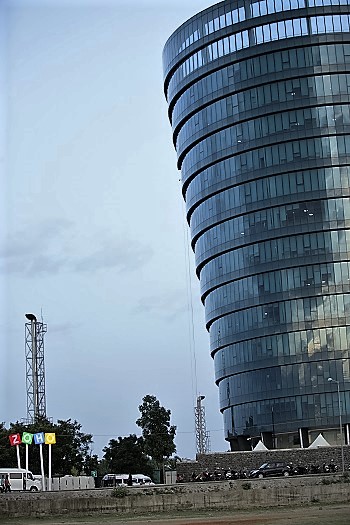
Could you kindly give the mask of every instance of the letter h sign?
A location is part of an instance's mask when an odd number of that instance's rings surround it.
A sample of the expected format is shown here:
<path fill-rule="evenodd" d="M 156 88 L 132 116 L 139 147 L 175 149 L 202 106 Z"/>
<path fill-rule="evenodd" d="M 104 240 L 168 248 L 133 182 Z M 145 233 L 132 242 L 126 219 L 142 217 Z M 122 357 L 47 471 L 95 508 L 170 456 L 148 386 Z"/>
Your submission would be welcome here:
<path fill-rule="evenodd" d="M 45 439 L 44 434 L 43 432 L 39 433 L 34 434 L 34 440 L 35 444 L 40 445 L 45 443 Z"/>

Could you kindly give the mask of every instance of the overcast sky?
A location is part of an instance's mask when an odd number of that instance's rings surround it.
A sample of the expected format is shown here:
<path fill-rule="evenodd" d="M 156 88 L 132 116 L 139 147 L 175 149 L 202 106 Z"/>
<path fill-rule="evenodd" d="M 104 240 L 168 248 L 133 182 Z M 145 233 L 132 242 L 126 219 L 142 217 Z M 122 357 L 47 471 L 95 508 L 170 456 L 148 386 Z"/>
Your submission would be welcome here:
<path fill-rule="evenodd" d="M 209 353 L 209 338 L 204 326 L 204 310 L 199 299 L 199 284 L 194 274 L 192 251 L 188 251 L 180 184 L 162 84 L 162 49 L 168 37 L 185 20 L 214 2 L 195 0 L 94 0 L 0 0 L 1 94 L 0 109 L 1 135 L 1 242 L 0 246 L 1 294 L 1 363 L 0 420 L 7 424 L 26 417 L 24 314 L 30 311 L 43 318 L 48 327 L 45 343 L 47 414 L 54 419 L 78 419 L 84 431 L 94 434 L 94 452 L 98 455 L 111 438 L 141 432 L 135 423 L 143 396 L 153 394 L 172 412 L 172 424 L 177 426 L 177 454 L 182 457 L 195 458 L 194 406 L 196 390 L 206 396 L 205 406 L 212 451 L 227 450 L 215 383 L 213 363 Z M 188 254 L 191 262 L 191 282 L 188 276 Z M 193 307 L 193 335 L 189 289 Z"/>

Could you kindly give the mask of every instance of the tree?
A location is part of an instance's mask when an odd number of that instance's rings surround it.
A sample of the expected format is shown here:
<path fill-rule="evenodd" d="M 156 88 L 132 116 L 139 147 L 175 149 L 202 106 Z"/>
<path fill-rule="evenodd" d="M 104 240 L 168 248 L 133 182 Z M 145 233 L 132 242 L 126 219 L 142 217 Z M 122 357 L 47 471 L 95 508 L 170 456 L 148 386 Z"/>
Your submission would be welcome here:
<path fill-rule="evenodd" d="M 99 462 L 98 455 L 95 454 L 91 455 L 85 457 L 84 464 L 84 471 L 86 475 L 91 475 L 91 472 L 94 471 L 98 473 L 99 467 Z"/>
<path fill-rule="evenodd" d="M 38 421 L 32 424 L 27 425 L 19 422 L 11 423 L 8 430 L 0 426 L 0 466 L 5 467 L 17 467 L 17 458 L 15 447 L 10 447 L 8 436 L 11 434 L 27 432 L 34 434 L 40 432 L 54 432 L 56 435 L 56 443 L 52 447 L 52 475 L 62 475 L 74 473 L 83 473 L 85 466 L 89 466 L 90 456 L 90 447 L 92 443 L 92 435 L 81 432 L 82 425 L 75 420 L 58 420 L 56 424 L 52 423 L 44 417 Z M 32 444 L 29 449 L 29 469 L 36 474 L 41 473 L 39 446 Z M 21 466 L 25 466 L 25 447 L 20 445 Z M 47 466 L 48 458 L 48 446 L 43 447 L 44 462 Z"/>
<path fill-rule="evenodd" d="M 169 458 L 172 454 L 176 452 L 176 447 L 174 441 L 176 433 L 176 427 L 170 425 L 170 420 L 171 412 L 160 405 L 160 403 L 155 396 L 148 395 L 143 398 L 143 403 L 139 407 L 141 417 L 135 422 L 142 430 L 142 434 L 144 442 L 144 450 L 156 463 L 160 469 L 161 477 L 162 482 L 164 459 Z"/>
<path fill-rule="evenodd" d="M 9 437 L 9 431 L 6 429 L 4 421 L 0 425 L 0 468 L 3 467 L 12 466 L 17 467 L 16 452 L 10 449 L 14 448 L 10 446 Z"/>
<path fill-rule="evenodd" d="M 178 456 L 174 456 L 174 457 L 167 459 L 164 463 L 165 470 L 169 470 L 173 471 L 177 469 L 177 462 L 181 462 L 181 458 Z"/>
<path fill-rule="evenodd" d="M 109 445 L 103 449 L 104 454 L 104 458 L 108 466 L 108 472 L 115 473 L 140 473 L 148 475 L 152 475 L 152 467 L 149 459 L 143 449 L 143 439 L 139 438 L 135 435 L 131 435 L 127 437 L 118 437 L 118 439 L 113 439 L 109 441 Z"/>
<path fill-rule="evenodd" d="M 67 419 L 69 420 L 58 420 L 56 433 L 57 435 L 57 444 L 60 448 L 56 452 L 56 463 L 53 463 L 53 467 L 55 466 L 57 474 L 71 474 L 73 467 L 79 474 L 85 471 L 85 463 L 89 460 L 90 454 L 90 449 L 92 442 L 92 435 L 81 432 L 82 425 L 75 420 Z"/>

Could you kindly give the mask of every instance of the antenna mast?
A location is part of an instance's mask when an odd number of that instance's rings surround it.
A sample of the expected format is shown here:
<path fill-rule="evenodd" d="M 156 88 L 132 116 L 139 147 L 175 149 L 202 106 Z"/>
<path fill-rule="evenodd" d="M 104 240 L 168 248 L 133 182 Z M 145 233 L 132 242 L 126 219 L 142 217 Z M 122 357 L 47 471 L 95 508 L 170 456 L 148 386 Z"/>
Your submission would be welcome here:
<path fill-rule="evenodd" d="M 47 325 L 42 322 L 39 322 L 34 314 L 24 314 L 28 320 L 25 324 L 25 342 L 26 374 L 27 404 L 27 418 L 28 422 L 34 423 L 41 418 L 46 418 L 46 403 L 45 380 L 44 353 L 44 335 L 47 330 Z"/>
<path fill-rule="evenodd" d="M 205 454 L 210 452 L 210 439 L 209 432 L 207 432 L 206 427 L 205 409 L 202 405 L 202 400 L 204 400 L 206 396 L 197 396 L 197 404 L 195 408 L 195 416 L 196 438 L 196 448 L 197 454 L 200 453 Z"/>

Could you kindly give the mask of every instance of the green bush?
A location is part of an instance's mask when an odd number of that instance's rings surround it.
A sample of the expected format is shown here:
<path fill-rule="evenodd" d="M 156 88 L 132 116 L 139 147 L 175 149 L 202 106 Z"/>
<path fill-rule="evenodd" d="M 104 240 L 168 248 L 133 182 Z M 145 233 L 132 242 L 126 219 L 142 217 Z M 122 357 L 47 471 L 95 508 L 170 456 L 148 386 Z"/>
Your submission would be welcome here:
<path fill-rule="evenodd" d="M 331 479 L 327 478 L 323 478 L 321 481 L 322 484 L 325 485 L 329 485 L 333 483 L 333 481 Z"/>
<path fill-rule="evenodd" d="M 242 486 L 243 490 L 247 490 L 251 489 L 251 482 L 245 482 L 241 484 L 243 485 Z"/>
<path fill-rule="evenodd" d="M 125 487 L 121 486 L 119 487 L 115 487 L 112 492 L 111 496 L 117 498 L 124 498 L 127 494 L 127 490 Z"/>

